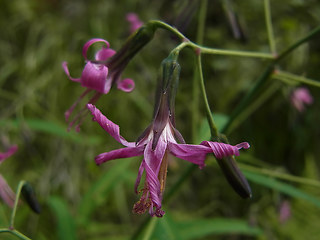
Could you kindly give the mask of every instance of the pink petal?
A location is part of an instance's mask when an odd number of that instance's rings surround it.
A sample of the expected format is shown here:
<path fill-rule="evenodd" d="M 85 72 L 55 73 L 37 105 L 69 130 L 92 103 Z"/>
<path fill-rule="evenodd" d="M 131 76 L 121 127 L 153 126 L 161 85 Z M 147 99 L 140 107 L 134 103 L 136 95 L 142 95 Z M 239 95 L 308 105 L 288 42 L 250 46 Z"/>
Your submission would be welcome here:
<path fill-rule="evenodd" d="M 212 151 L 209 147 L 201 145 L 182 144 L 178 144 L 171 142 L 169 142 L 168 146 L 171 154 L 179 158 L 190 162 L 199 165 L 200 169 L 201 168 L 205 166 L 204 160 L 205 162 L 206 154 L 212 152 Z"/>
<path fill-rule="evenodd" d="M 101 113 L 99 109 L 97 109 L 94 105 L 90 104 L 87 104 L 87 107 L 91 112 L 93 116 L 93 120 L 98 122 L 101 127 L 106 131 L 117 141 L 125 146 L 130 147 L 135 147 L 135 142 L 129 142 L 124 139 L 120 134 L 120 130 L 119 126 L 114 123 L 108 119 Z"/>
<path fill-rule="evenodd" d="M 113 56 L 116 52 L 115 50 L 108 48 L 103 47 L 102 49 L 97 52 L 95 56 L 95 60 L 100 61 L 104 61 Z"/>
<path fill-rule="evenodd" d="M 139 168 L 138 173 L 137 179 L 136 180 L 134 189 L 136 194 L 138 194 L 138 191 L 137 190 L 140 183 L 141 178 L 144 170 L 144 161 L 142 161 Z"/>
<path fill-rule="evenodd" d="M 162 159 L 158 159 L 153 153 L 152 147 L 152 143 L 150 140 L 147 145 L 145 149 L 144 154 L 145 159 L 143 160 L 144 162 L 144 166 L 146 173 L 146 179 L 151 199 L 156 208 L 161 208 L 160 183 L 158 179 L 158 172 L 155 172 L 155 170 L 159 169 L 161 164 Z"/>
<path fill-rule="evenodd" d="M 212 150 L 212 151 L 217 159 L 221 159 L 227 156 L 231 156 L 234 155 L 238 156 L 240 153 L 239 154 L 239 149 L 244 148 L 246 149 L 250 147 L 250 145 L 246 142 L 241 143 L 235 146 L 228 144 L 217 142 L 204 141 L 200 144 L 202 145 L 210 147 Z"/>
<path fill-rule="evenodd" d="M 95 157 L 95 161 L 97 165 L 99 165 L 107 161 L 108 161 L 121 158 L 127 158 L 142 155 L 144 150 L 144 146 L 139 146 L 141 147 L 128 147 L 115 150 L 108 152 L 102 153 Z"/>
<path fill-rule="evenodd" d="M 8 150 L 8 151 L 4 153 L 0 153 L 0 163 L 11 156 L 18 150 L 18 146 L 16 145 L 12 145 Z"/>
<path fill-rule="evenodd" d="M 121 81 L 117 81 L 117 88 L 125 92 L 130 92 L 135 88 L 135 84 L 133 80 L 128 78 L 122 80 Z"/>
<path fill-rule="evenodd" d="M 5 179 L 3 178 L 1 174 L 0 175 L 0 196 L 3 200 L 9 207 L 13 208 L 15 200 L 15 195 L 11 188 L 10 187 L 7 183 Z"/>
<path fill-rule="evenodd" d="M 85 43 L 83 47 L 82 54 L 85 59 L 88 60 L 87 57 L 87 52 L 90 46 L 95 43 L 98 42 L 104 42 L 106 45 L 108 49 L 110 46 L 108 42 L 109 41 L 107 41 L 103 39 L 98 38 L 94 38 L 90 40 Z"/>
<path fill-rule="evenodd" d="M 88 88 L 93 89 L 99 92 L 104 94 L 108 93 L 111 87 L 111 79 L 107 79 L 108 73 L 108 69 L 106 66 L 99 64 L 94 64 L 90 62 L 89 62 L 85 65 L 81 78 L 81 85 Z"/>
<path fill-rule="evenodd" d="M 62 67 L 64 70 L 69 79 L 76 82 L 80 82 L 81 81 L 80 78 L 72 78 L 70 75 L 69 70 L 67 66 L 67 62 L 63 62 L 62 65 Z"/>

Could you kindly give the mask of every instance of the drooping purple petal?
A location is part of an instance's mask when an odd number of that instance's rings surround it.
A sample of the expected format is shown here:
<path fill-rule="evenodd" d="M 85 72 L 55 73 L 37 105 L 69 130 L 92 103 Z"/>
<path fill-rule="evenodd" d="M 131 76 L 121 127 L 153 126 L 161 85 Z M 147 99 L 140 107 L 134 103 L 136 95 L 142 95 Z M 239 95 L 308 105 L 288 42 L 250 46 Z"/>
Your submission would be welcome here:
<path fill-rule="evenodd" d="M 95 56 L 95 60 L 100 61 L 104 61 L 111 57 L 115 54 L 116 54 L 116 51 L 112 49 L 103 47 L 102 49 L 97 52 Z"/>
<path fill-rule="evenodd" d="M 84 44 L 82 52 L 83 57 L 87 60 L 88 60 L 87 57 L 87 52 L 90 46 L 95 43 L 98 42 L 102 42 L 106 44 L 107 48 L 111 47 L 110 46 L 108 42 L 108 41 L 105 40 L 100 38 L 94 38 L 92 39 L 91 39 Z"/>
<path fill-rule="evenodd" d="M 208 147 L 203 145 L 180 144 L 174 143 L 169 141 L 168 146 L 169 150 L 171 154 L 179 158 L 190 162 L 199 165 L 200 169 L 201 168 L 205 166 L 204 160 L 205 162 L 206 154 L 207 154 L 213 151 Z"/>
<path fill-rule="evenodd" d="M 81 79 L 79 78 L 75 78 L 71 77 L 70 72 L 69 74 L 69 70 L 67 66 L 67 62 L 64 61 L 62 64 L 62 67 L 69 79 L 76 82 L 81 82 Z"/>
<path fill-rule="evenodd" d="M 6 152 L 2 153 L 0 153 L 0 163 L 11 156 L 18 150 L 18 146 L 16 145 L 12 145 Z"/>
<path fill-rule="evenodd" d="M 90 104 L 87 104 L 87 107 L 91 112 L 93 116 L 93 120 L 99 123 L 100 126 L 106 131 L 117 141 L 125 146 L 129 147 L 133 147 L 135 146 L 135 142 L 129 142 L 124 139 L 120 134 L 120 130 L 119 126 L 111 121 L 101 113 L 99 109 L 97 109 L 94 105 Z"/>
<path fill-rule="evenodd" d="M 127 158 L 142 155 L 144 150 L 144 146 L 139 146 L 141 147 L 127 147 L 111 151 L 100 154 L 94 158 L 97 165 L 99 165 L 107 161 L 108 161 L 121 158 Z"/>
<path fill-rule="evenodd" d="M 130 92 L 135 88 L 135 84 L 133 80 L 128 78 L 118 81 L 117 82 L 117 88 L 125 92 Z"/>
<path fill-rule="evenodd" d="M 14 193 L 10 187 L 7 183 L 5 179 L 3 178 L 1 174 L 0 175 L 0 196 L 7 205 L 12 208 L 14 207 L 15 198 L 15 194 Z"/>
<path fill-rule="evenodd" d="M 88 62 L 84 68 L 84 69 L 81 76 L 81 85 L 88 88 L 93 89 L 101 93 L 106 94 L 108 93 L 111 87 L 112 82 L 111 79 L 107 79 L 108 73 L 108 69 L 106 66 L 99 64 L 94 64 L 90 62 Z"/>
<path fill-rule="evenodd" d="M 149 150 L 149 145 L 153 146 L 152 145 L 152 141 L 150 141 L 148 142 L 144 152 L 145 161 L 152 170 L 154 173 L 154 174 L 158 176 L 162 160 L 164 157 L 167 147 L 167 143 L 165 142 L 160 138 L 156 147 L 154 150 L 151 147 Z"/>
<path fill-rule="evenodd" d="M 212 151 L 217 159 L 221 159 L 227 156 L 231 156 L 234 155 L 238 156 L 240 154 L 239 151 L 241 148 L 245 148 L 246 149 L 250 147 L 250 145 L 246 142 L 241 143 L 234 146 L 228 144 L 217 142 L 204 141 L 199 145 L 202 145 L 210 147 L 212 150 Z"/>
<path fill-rule="evenodd" d="M 144 166 L 146 173 L 146 179 L 152 203 L 151 208 L 150 206 L 151 215 L 152 215 L 156 214 L 153 212 L 153 205 L 156 209 L 156 212 L 160 212 L 161 208 L 161 197 L 162 199 L 160 188 L 160 183 L 158 177 L 158 172 L 160 168 L 161 162 L 165 152 L 162 154 L 162 158 L 158 159 L 161 155 L 160 153 L 156 154 L 153 152 L 156 152 L 152 150 L 152 143 L 150 140 L 145 148 L 144 155 L 145 159 L 144 160 Z"/>

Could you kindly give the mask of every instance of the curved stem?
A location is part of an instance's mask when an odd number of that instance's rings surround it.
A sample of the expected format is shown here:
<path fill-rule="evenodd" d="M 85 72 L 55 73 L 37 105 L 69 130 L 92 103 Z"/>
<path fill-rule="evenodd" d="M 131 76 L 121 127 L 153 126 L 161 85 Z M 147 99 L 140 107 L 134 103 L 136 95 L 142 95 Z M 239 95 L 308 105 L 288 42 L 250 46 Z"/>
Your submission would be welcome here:
<path fill-rule="evenodd" d="M 16 230 L 12 229 L 14 230 L 6 229 L 0 229 L 0 234 L 3 233 L 9 233 L 21 239 L 26 240 L 32 240 L 20 232 Z"/>
<path fill-rule="evenodd" d="M 192 87 L 192 93 L 191 114 L 192 136 L 192 141 L 196 143 L 197 137 L 198 139 L 197 130 L 199 122 L 199 97 L 200 91 L 198 81 L 198 74 L 196 68 L 193 70 Z M 207 10 L 207 5 L 208 1 L 206 0 L 202 0 L 201 2 L 198 20 L 197 35 L 197 36 L 196 40 L 198 44 L 202 44 L 203 43 L 204 35 L 205 22 Z M 197 63 L 195 58 L 195 60 L 195 66 Z"/>
<path fill-rule="evenodd" d="M 259 58 L 274 59 L 273 55 L 269 53 L 263 53 L 246 51 L 230 50 L 219 49 L 206 47 L 197 44 L 192 42 L 175 28 L 161 21 L 155 20 L 151 20 L 149 23 L 153 24 L 156 28 L 160 28 L 168 30 L 179 38 L 184 41 L 185 45 L 180 45 L 179 51 L 183 49 L 185 47 L 190 47 L 194 49 L 200 49 L 203 54 L 210 54 L 223 55 L 247 57 Z"/>
<path fill-rule="evenodd" d="M 20 181 L 18 186 L 17 188 L 15 201 L 13 211 L 12 209 L 12 213 L 11 215 L 9 228 L 14 228 L 14 221 L 15 217 L 18 204 L 20 196 L 21 191 L 23 186 L 25 183 L 25 181 L 23 180 L 21 181 Z"/>
<path fill-rule="evenodd" d="M 210 129 L 212 139 L 218 139 L 219 134 L 218 131 L 218 130 L 212 116 L 208 100 L 204 83 L 203 75 L 202 71 L 201 54 L 198 54 L 197 58 L 197 62 L 200 80 L 200 89 L 203 99 L 205 106 L 206 113 Z"/>

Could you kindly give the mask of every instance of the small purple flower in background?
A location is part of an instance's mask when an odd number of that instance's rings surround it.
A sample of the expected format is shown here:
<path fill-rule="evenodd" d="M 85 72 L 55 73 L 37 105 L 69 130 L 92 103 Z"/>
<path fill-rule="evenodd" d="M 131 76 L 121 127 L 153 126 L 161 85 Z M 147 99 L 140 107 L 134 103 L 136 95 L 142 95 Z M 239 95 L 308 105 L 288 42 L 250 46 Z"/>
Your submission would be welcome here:
<path fill-rule="evenodd" d="M 134 32 L 143 25 L 143 23 L 139 18 L 137 14 L 133 13 L 129 13 L 126 15 L 126 19 L 130 24 L 130 33 L 133 33 Z"/>
<path fill-rule="evenodd" d="M 151 216 L 163 217 L 164 212 L 161 208 L 162 197 L 165 186 L 168 158 L 169 153 L 177 157 L 198 165 L 201 168 L 205 166 L 204 162 L 207 154 L 213 153 L 217 159 L 221 159 L 227 156 L 239 155 L 239 149 L 244 148 L 246 149 L 250 147 L 248 143 L 244 142 L 234 146 L 228 144 L 216 142 L 204 141 L 199 145 L 185 144 L 182 136 L 178 130 L 173 126 L 173 122 L 172 115 L 165 111 L 166 100 L 165 98 L 160 101 L 160 106 L 151 125 L 147 128 L 137 142 L 128 142 L 121 136 L 119 126 L 115 124 L 104 116 L 94 105 L 90 104 L 87 105 L 93 116 L 93 120 L 98 122 L 102 128 L 110 134 L 113 138 L 127 147 L 100 154 L 94 159 L 98 165 L 108 161 L 120 158 L 124 158 L 145 155 L 139 168 L 138 175 L 135 186 L 135 192 L 138 193 L 138 188 L 143 172 L 147 172 L 144 187 L 141 191 L 142 195 L 139 201 L 133 206 L 133 213 L 143 214 L 148 209 Z M 178 145 L 177 140 L 183 143 Z"/>
<path fill-rule="evenodd" d="M 106 61 L 111 57 L 117 52 L 115 50 L 111 49 L 109 44 L 105 39 L 94 38 L 85 43 L 83 47 L 82 54 L 87 62 L 83 70 L 80 78 L 74 78 L 70 76 L 69 70 L 67 66 L 67 62 L 63 62 L 62 65 L 63 68 L 70 80 L 81 83 L 83 87 L 87 88 L 70 108 L 65 112 L 65 116 L 66 120 L 69 124 L 68 131 L 78 120 L 78 125 L 76 126 L 76 130 L 79 131 L 79 127 L 81 124 L 83 118 L 83 114 L 86 108 L 82 109 L 75 117 L 70 123 L 69 118 L 74 109 L 79 103 L 88 93 L 93 91 L 95 93 L 88 103 L 95 103 L 99 98 L 103 94 L 107 94 L 110 90 L 113 83 L 114 85 L 114 79 L 108 75 L 108 68 L 106 65 L 92 62 L 87 59 L 87 51 L 91 45 L 97 42 L 102 42 L 105 44 L 95 55 L 95 61 Z M 115 82 L 117 84 L 117 88 L 128 93 L 134 89 L 134 83 L 132 79 L 125 79 L 121 80 L 118 78 Z"/>
<path fill-rule="evenodd" d="M 283 224 L 288 221 L 291 216 L 291 205 L 289 201 L 285 200 L 281 202 L 279 210 L 279 222 Z"/>
<path fill-rule="evenodd" d="M 5 179 L 3 178 L 1 174 L 0 175 L 0 196 L 3 200 L 8 206 L 12 207 L 14 206 L 15 198 L 15 194 L 7 183 Z M 7 152 L 3 153 L 0 153 L 0 163 L 1 163 L 6 159 L 8 158 L 16 152 L 18 148 L 16 145 L 14 145 L 10 147 Z"/>
<path fill-rule="evenodd" d="M 305 109 L 305 105 L 311 105 L 313 102 L 313 98 L 308 89 L 304 87 L 301 87 L 294 90 L 291 95 L 291 102 L 294 107 L 300 112 L 303 112 Z"/>

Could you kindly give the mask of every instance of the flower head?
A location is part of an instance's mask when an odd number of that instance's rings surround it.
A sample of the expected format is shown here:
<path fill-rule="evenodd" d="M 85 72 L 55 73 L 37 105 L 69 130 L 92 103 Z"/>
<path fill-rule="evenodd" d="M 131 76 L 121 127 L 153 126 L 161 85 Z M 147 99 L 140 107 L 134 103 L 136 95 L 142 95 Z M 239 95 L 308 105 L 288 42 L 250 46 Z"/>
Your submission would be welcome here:
<path fill-rule="evenodd" d="M 294 107 L 300 112 L 303 112 L 305 109 L 305 105 L 309 105 L 313 103 L 313 98 L 308 89 L 304 87 L 301 87 L 294 90 L 291 95 L 291 102 Z"/>
<path fill-rule="evenodd" d="M 3 200 L 8 206 L 13 207 L 14 205 L 15 198 L 15 194 L 14 193 L 1 174 L 0 175 L 0 196 Z M 14 145 L 10 147 L 7 152 L 3 153 L 0 153 L 0 163 L 1 163 L 6 159 L 8 158 L 16 152 L 18 148 L 16 145 Z"/>
<path fill-rule="evenodd" d="M 165 186 L 165 180 L 167 168 L 167 158 L 169 154 L 198 165 L 201 168 L 205 166 L 205 159 L 207 154 L 213 153 L 217 159 L 221 159 L 226 156 L 239 155 L 239 149 L 244 148 L 246 149 L 250 147 L 248 143 L 244 142 L 234 146 L 228 144 L 216 142 L 204 141 L 199 145 L 194 145 L 182 143 L 180 145 L 177 141 L 182 140 L 182 136 L 172 124 L 169 118 L 166 119 L 164 128 L 159 134 L 155 131 L 157 123 L 155 121 L 145 131 L 142 138 L 136 142 L 128 142 L 121 136 L 119 126 L 115 124 L 104 116 L 94 105 L 88 104 L 88 107 L 93 116 L 93 120 L 98 122 L 100 126 L 119 142 L 125 146 L 124 148 L 103 153 L 97 156 L 95 160 L 98 165 L 108 161 L 120 158 L 126 158 L 136 156 L 145 155 L 140 166 L 135 186 L 136 194 L 143 172 L 146 171 L 146 181 L 143 189 L 141 190 L 142 194 L 141 199 L 134 205 L 133 212 L 138 213 L 144 213 L 148 208 L 151 215 L 161 217 L 165 213 L 161 208 L 161 204 L 163 193 Z"/>
<path fill-rule="evenodd" d="M 65 113 L 65 117 L 67 122 L 69 121 L 69 118 L 74 109 L 82 99 L 85 96 L 91 91 L 95 92 L 94 96 L 89 100 L 89 103 L 95 103 L 99 98 L 103 94 L 107 94 L 110 90 L 113 83 L 116 83 L 118 88 L 123 91 L 128 92 L 132 91 L 134 87 L 134 83 L 132 79 L 128 79 L 120 80 L 120 78 L 115 80 L 110 75 L 109 71 L 108 66 L 90 61 L 88 60 L 87 55 L 88 50 L 91 45 L 97 42 L 101 42 L 105 44 L 100 50 L 96 52 L 94 61 L 106 61 L 114 55 L 115 55 L 116 51 L 110 48 L 109 44 L 105 39 L 94 38 L 85 43 L 83 47 L 82 54 L 84 58 L 87 62 L 83 70 L 80 78 L 74 78 L 70 76 L 69 70 L 67 66 L 67 62 L 63 62 L 62 66 L 66 74 L 70 80 L 81 83 L 82 86 L 86 88 L 86 89 L 83 93 L 77 100 Z M 76 128 L 78 131 L 83 117 L 84 109 L 77 114 L 73 121 L 69 122 L 69 129 L 78 121 L 80 121 Z"/>
<path fill-rule="evenodd" d="M 128 13 L 126 16 L 126 20 L 129 22 L 130 26 L 130 32 L 132 33 L 136 31 L 138 29 L 143 25 L 143 22 L 141 21 L 136 13 Z"/>
<path fill-rule="evenodd" d="M 144 157 L 140 165 L 135 185 L 135 192 L 138 193 L 138 188 L 144 170 L 146 175 L 144 186 L 139 192 L 141 196 L 140 200 L 133 206 L 133 213 L 143 214 L 148 209 L 151 216 L 163 217 L 164 213 L 162 209 L 162 200 L 166 179 L 168 160 L 168 154 L 172 155 L 195 164 L 201 168 L 205 166 L 205 159 L 207 154 L 212 153 L 218 159 L 222 159 L 228 156 L 239 155 L 240 148 L 250 148 L 249 144 L 244 142 L 234 146 L 227 144 L 218 142 L 204 141 L 199 145 L 186 144 L 180 132 L 175 128 L 174 111 L 174 102 L 180 70 L 180 66 L 176 61 L 169 58 L 163 61 L 161 70 L 161 75 L 157 93 L 152 123 L 146 129 L 136 142 L 129 142 L 121 136 L 119 126 L 114 123 L 107 118 L 92 104 L 87 105 L 93 116 L 93 120 L 99 123 L 99 125 L 115 139 L 126 147 L 97 155 L 95 160 L 98 165 L 111 160 L 136 156 L 143 155 Z"/>

